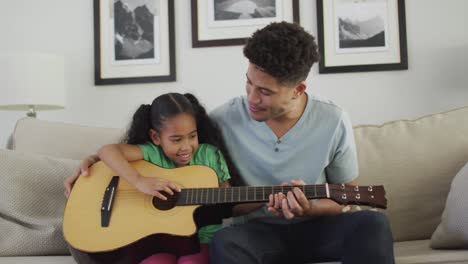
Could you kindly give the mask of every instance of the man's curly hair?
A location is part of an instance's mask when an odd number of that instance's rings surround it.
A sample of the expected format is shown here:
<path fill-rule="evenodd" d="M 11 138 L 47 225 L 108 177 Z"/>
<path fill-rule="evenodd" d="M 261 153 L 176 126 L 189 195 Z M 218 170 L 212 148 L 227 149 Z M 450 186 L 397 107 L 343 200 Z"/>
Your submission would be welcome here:
<path fill-rule="evenodd" d="M 318 48 L 313 36 L 307 32 L 299 24 L 284 22 L 275 22 L 261 29 L 257 30 L 247 42 L 243 51 L 245 56 L 252 63 L 261 68 L 267 73 L 277 79 L 277 81 L 283 84 L 295 84 L 306 79 L 313 64 L 319 60 Z"/>

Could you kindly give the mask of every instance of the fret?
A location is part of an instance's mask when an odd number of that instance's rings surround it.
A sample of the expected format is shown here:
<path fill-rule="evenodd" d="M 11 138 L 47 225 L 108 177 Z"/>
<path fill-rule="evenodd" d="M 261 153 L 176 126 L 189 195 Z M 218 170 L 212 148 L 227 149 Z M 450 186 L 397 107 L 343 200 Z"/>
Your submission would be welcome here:
<path fill-rule="evenodd" d="M 220 199 L 220 194 L 221 188 L 218 189 L 217 202 L 220 203 L 221 202 Z"/>
<path fill-rule="evenodd" d="M 317 185 L 314 185 L 314 198 L 318 197 L 317 196 Z"/>
<path fill-rule="evenodd" d="M 186 193 L 185 199 L 186 197 L 185 201 L 185 204 L 188 204 L 188 190 L 189 189 L 185 190 L 185 195 Z"/>
<path fill-rule="evenodd" d="M 228 189 L 227 187 L 225 190 L 224 188 L 224 202 L 226 202 L 226 196 L 227 194 L 226 193 Z"/>
<path fill-rule="evenodd" d="M 233 197 L 234 192 L 232 188 L 231 190 L 231 200 L 230 201 L 232 202 L 234 200 Z"/>
<path fill-rule="evenodd" d="M 241 199 L 241 189 L 242 188 L 238 187 L 238 200 L 240 203 Z"/>
<path fill-rule="evenodd" d="M 265 198 L 265 187 L 262 187 L 262 200 L 266 199 Z"/>
<path fill-rule="evenodd" d="M 248 201 L 249 199 L 248 195 L 249 197 L 248 192 L 248 187 L 245 187 L 246 194 L 245 198 L 246 196 L 245 200 Z"/>
<path fill-rule="evenodd" d="M 191 204 L 193 204 L 193 189 L 191 189 Z"/>
<path fill-rule="evenodd" d="M 216 189 L 210 189 L 213 191 L 211 192 L 212 196 L 211 203 L 215 203 L 214 200 L 214 190 Z"/>
<path fill-rule="evenodd" d="M 257 200 L 256 195 L 256 191 L 257 193 L 256 188 L 254 188 L 254 200 L 256 201 Z M 249 188 L 248 186 L 247 188 Z"/>
<path fill-rule="evenodd" d="M 203 193 L 204 189 L 203 188 L 199 189 L 201 190 L 200 201 L 200 203 L 203 203 Z"/>

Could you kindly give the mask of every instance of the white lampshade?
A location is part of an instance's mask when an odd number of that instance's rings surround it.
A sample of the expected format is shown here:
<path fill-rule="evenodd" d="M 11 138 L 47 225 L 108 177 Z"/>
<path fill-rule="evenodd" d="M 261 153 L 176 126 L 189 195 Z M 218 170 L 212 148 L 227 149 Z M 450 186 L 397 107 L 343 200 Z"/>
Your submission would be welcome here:
<path fill-rule="evenodd" d="M 16 54 L 0 55 L 0 109 L 21 110 L 30 109 L 35 110 L 59 109 L 64 108 L 65 102 L 64 71 L 64 61 L 62 57 L 48 54 L 30 53 Z"/>

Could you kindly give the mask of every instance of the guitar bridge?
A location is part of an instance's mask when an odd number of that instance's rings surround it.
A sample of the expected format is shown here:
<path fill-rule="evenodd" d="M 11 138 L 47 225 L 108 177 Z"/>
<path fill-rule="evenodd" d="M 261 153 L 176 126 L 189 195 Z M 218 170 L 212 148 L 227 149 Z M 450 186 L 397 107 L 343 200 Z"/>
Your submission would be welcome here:
<path fill-rule="evenodd" d="M 101 206 L 101 227 L 107 227 L 109 226 L 112 209 L 113 203 L 115 197 L 118 184 L 119 180 L 119 176 L 113 176 L 109 184 L 106 188 L 103 198 Z"/>

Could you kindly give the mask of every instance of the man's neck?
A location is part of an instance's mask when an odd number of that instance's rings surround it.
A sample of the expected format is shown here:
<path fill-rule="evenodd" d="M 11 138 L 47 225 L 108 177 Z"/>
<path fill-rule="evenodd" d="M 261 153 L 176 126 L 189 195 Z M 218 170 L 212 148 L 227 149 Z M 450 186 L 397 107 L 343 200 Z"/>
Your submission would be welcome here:
<path fill-rule="evenodd" d="M 266 121 L 266 123 L 278 138 L 278 139 L 285 135 L 297 122 L 300 118 L 304 112 L 307 105 L 308 97 L 306 93 L 302 94 L 297 102 L 290 111 L 280 116 Z"/>

